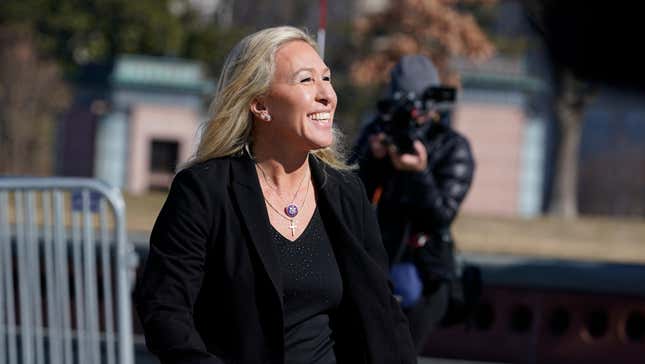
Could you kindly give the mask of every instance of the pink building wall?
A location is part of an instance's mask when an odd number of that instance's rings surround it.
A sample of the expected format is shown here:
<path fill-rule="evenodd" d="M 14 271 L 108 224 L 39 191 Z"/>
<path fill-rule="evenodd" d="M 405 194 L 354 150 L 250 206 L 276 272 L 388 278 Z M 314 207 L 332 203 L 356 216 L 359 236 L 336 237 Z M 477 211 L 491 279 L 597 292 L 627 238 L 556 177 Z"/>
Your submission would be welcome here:
<path fill-rule="evenodd" d="M 519 105 L 497 105 L 473 102 L 460 102 L 456 108 L 453 121 L 454 127 L 469 139 L 477 165 L 473 185 L 463 204 L 462 211 L 468 213 L 484 214 L 506 216 L 518 216 L 519 204 L 522 140 L 525 117 L 523 110 Z"/>
<path fill-rule="evenodd" d="M 195 147 L 196 133 L 199 121 L 199 115 L 193 109 L 178 107 L 167 107 L 156 105 L 137 104 L 131 108 L 130 123 L 130 130 L 127 189 L 130 193 L 137 194 L 145 193 L 149 189 L 151 176 L 150 164 L 152 140 L 162 140 L 175 141 L 179 144 L 178 153 L 178 163 L 188 160 Z"/>

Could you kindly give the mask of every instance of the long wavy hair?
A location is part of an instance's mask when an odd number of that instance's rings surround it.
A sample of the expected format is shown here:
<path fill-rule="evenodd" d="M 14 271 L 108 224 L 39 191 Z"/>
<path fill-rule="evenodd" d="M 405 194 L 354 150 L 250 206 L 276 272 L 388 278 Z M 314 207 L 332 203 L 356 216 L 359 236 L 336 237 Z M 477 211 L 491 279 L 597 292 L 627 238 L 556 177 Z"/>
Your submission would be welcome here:
<path fill-rule="evenodd" d="M 317 45 L 313 39 L 302 30 L 289 26 L 281 26 L 262 30 L 244 37 L 231 51 L 226 59 L 221 72 L 213 100 L 210 107 L 210 117 L 200 126 L 198 147 L 195 153 L 183 168 L 209 159 L 242 153 L 246 144 L 250 142 L 253 123 L 253 117 L 249 106 L 255 98 L 264 94 L 269 90 L 275 67 L 275 55 L 280 46 L 291 41 L 304 41 L 317 50 Z M 310 152 L 332 168 L 344 170 L 353 168 L 347 166 L 342 143 L 342 134 L 334 127 L 333 132 L 333 140 L 332 145 Z"/>

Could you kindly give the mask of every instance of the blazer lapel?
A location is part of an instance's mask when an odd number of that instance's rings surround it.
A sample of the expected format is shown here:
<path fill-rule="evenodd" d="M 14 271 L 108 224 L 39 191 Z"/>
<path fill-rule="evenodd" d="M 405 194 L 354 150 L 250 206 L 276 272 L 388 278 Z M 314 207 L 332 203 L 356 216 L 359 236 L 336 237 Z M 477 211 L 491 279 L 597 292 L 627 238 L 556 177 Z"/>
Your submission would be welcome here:
<path fill-rule="evenodd" d="M 269 219 L 267 213 L 261 189 L 252 160 L 246 156 L 232 159 L 232 190 L 236 201 L 237 201 L 243 222 L 246 227 L 251 239 L 253 245 L 272 283 L 280 302 L 280 304 L 283 308 L 283 286 L 278 256 L 274 248 L 268 224 Z"/>
<path fill-rule="evenodd" d="M 318 207 L 322 217 L 334 249 L 336 253 L 336 258 L 340 268 L 346 273 L 352 270 L 351 259 L 362 255 L 364 252 L 360 245 L 361 243 L 356 236 L 350 229 L 343 214 L 340 204 L 341 199 L 340 182 L 336 180 L 337 176 L 325 172 L 324 162 L 318 161 L 313 155 L 310 159 L 310 164 L 313 181 L 318 188 Z M 353 274 L 349 274 L 342 278 L 345 280 L 352 280 L 355 278 Z"/>
<path fill-rule="evenodd" d="M 332 178 L 325 170 L 324 162 L 318 160 L 316 157 L 310 156 L 309 161 L 312 179 L 314 184 L 317 188 L 317 197 L 318 207 L 323 217 L 323 221 L 328 222 L 329 226 L 333 226 L 334 230 L 339 229 L 344 231 L 347 229 L 343 222 L 342 214 L 338 205 L 340 196 L 339 183 Z"/>

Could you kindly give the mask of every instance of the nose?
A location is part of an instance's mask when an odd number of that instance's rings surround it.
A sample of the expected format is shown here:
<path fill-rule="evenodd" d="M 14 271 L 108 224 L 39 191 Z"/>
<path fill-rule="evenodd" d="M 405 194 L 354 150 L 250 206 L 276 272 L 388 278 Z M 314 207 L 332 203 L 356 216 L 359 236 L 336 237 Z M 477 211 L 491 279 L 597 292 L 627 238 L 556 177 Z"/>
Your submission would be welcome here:
<path fill-rule="evenodd" d="M 326 106 L 330 104 L 333 106 L 336 102 L 336 94 L 334 89 L 330 82 L 326 81 L 323 81 L 318 83 L 316 98 L 316 101 Z"/>

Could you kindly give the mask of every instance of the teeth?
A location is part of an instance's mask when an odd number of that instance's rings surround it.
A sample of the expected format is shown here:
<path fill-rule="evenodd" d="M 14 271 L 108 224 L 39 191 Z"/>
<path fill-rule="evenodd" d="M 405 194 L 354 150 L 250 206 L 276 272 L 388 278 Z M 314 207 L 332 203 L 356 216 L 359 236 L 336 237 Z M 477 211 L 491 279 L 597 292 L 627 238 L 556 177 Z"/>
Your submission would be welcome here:
<path fill-rule="evenodd" d="M 308 116 L 312 119 L 317 120 L 326 120 L 330 119 L 331 114 L 328 112 L 323 112 L 319 113 L 315 113 Z"/>

